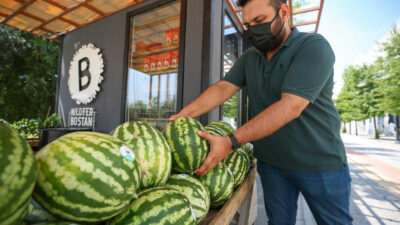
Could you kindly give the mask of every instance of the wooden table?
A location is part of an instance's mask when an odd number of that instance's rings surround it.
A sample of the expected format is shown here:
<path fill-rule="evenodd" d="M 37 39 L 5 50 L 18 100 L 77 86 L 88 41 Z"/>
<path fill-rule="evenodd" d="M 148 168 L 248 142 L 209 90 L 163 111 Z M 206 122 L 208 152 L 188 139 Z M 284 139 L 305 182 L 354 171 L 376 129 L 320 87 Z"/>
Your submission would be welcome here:
<path fill-rule="evenodd" d="M 238 187 L 237 187 L 232 196 L 220 209 L 211 209 L 204 220 L 199 225 L 229 225 L 234 218 L 238 225 L 250 225 L 254 224 L 257 216 L 257 191 L 255 179 L 257 174 L 257 169 L 255 165 L 250 171 L 247 176 L 244 182 Z M 238 209 L 240 212 L 239 214 Z"/>

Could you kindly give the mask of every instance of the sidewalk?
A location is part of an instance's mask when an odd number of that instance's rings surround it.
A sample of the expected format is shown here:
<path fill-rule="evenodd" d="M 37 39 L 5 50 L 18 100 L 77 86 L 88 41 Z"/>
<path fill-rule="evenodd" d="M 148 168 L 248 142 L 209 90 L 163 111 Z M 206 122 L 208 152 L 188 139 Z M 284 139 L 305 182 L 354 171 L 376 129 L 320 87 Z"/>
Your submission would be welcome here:
<path fill-rule="evenodd" d="M 356 136 L 344 134 L 342 137 L 345 144 L 352 178 L 352 188 L 350 209 L 354 219 L 354 225 L 373 225 L 377 224 L 400 225 L 400 144 L 396 144 L 392 138 L 385 138 L 381 140 L 376 140 L 372 137 L 368 136 Z"/>

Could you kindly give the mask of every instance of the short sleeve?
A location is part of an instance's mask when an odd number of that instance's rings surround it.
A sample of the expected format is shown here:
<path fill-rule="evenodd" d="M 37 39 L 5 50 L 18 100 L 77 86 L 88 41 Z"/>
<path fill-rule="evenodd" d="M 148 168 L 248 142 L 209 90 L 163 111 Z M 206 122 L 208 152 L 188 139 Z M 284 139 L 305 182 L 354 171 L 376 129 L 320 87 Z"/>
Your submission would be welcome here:
<path fill-rule="evenodd" d="M 304 98 L 313 103 L 318 96 L 328 80 L 333 74 L 333 66 L 335 59 L 334 53 L 329 44 L 322 36 L 321 38 L 312 40 L 305 42 L 299 51 L 295 54 L 289 67 L 282 86 L 282 92 L 296 95 Z"/>
<path fill-rule="evenodd" d="M 241 55 L 231 68 L 227 74 L 221 79 L 228 82 L 229 82 L 241 88 L 245 86 L 246 85 L 245 72 L 245 65 L 246 55 L 248 54 L 244 53 L 246 54 Z"/>

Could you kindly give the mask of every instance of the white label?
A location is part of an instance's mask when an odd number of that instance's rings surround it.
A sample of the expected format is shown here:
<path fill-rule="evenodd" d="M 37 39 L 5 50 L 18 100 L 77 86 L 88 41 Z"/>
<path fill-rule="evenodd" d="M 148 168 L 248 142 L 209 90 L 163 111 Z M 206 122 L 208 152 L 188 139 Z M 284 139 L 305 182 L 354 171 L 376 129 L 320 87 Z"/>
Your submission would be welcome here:
<path fill-rule="evenodd" d="M 228 169 L 227 169 L 230 175 L 233 176 L 233 174 L 230 169 L 229 167 Z"/>
<path fill-rule="evenodd" d="M 190 206 L 191 212 L 195 222 L 197 221 L 196 216 L 192 207 L 193 206 Z"/>
<path fill-rule="evenodd" d="M 126 146 L 121 146 L 120 148 L 120 152 L 123 157 L 129 161 L 132 162 L 135 160 L 135 154 Z"/>
<path fill-rule="evenodd" d="M 191 176 L 187 174 L 179 174 L 178 176 L 181 178 L 188 178 Z"/>

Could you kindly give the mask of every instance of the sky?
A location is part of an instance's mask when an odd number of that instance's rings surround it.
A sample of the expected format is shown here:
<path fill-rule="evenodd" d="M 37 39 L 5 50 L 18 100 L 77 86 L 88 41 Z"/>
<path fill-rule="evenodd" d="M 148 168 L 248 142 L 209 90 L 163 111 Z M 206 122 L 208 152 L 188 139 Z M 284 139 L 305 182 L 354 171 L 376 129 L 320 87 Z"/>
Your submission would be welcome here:
<path fill-rule="evenodd" d="M 372 62 L 376 55 L 372 50 L 377 49 L 377 43 L 385 37 L 396 24 L 400 29 L 400 0 L 325 0 L 322 12 L 318 33 L 322 34 L 329 42 L 335 53 L 336 58 L 335 67 L 335 76 L 334 99 L 338 95 L 343 84 L 342 75 L 346 67 L 352 65 Z M 310 0 L 310 6 L 316 0 Z"/>

